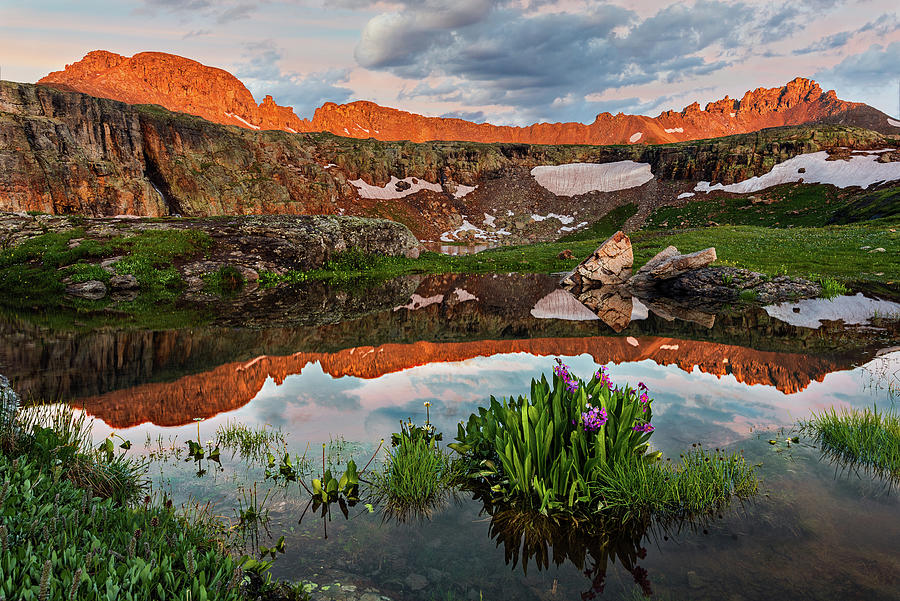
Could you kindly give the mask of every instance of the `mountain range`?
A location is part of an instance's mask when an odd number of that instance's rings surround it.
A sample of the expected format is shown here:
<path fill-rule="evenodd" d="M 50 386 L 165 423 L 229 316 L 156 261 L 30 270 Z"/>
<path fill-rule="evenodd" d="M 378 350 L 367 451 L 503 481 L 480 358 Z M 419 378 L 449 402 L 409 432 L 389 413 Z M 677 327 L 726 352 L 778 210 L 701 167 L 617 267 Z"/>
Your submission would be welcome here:
<path fill-rule="evenodd" d="M 382 140 L 503 142 L 537 144 L 657 144 L 711 138 L 755 131 L 770 127 L 819 123 L 852 125 L 886 133 L 899 132 L 887 115 L 867 105 L 838 99 L 834 91 L 823 91 L 815 81 L 798 77 L 779 88 L 760 88 L 746 92 L 741 99 L 724 98 L 707 104 L 704 109 L 696 102 L 679 111 L 665 111 L 655 117 L 600 112 L 591 123 L 537 123 L 524 127 L 502 126 L 450 118 L 422 116 L 365 101 L 337 104 L 329 102 L 316 109 L 312 119 L 300 119 L 291 107 L 278 105 L 268 94 L 259 105 L 243 83 L 228 72 L 180 56 L 159 52 L 144 52 L 128 57 L 98 49 L 60 71 L 50 73 L 37 83 L 134 104 L 156 104 L 173 111 L 199 116 L 209 121 L 251 129 L 278 130 L 290 132 L 329 132 L 339 136 Z"/>

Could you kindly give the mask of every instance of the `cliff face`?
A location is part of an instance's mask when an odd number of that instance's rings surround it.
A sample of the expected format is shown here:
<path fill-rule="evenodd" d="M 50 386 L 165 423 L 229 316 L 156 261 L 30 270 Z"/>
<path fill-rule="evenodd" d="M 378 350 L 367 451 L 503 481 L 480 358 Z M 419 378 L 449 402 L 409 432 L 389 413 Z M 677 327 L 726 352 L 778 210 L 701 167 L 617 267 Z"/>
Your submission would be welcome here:
<path fill-rule="evenodd" d="M 351 139 L 324 134 L 296 134 L 229 127 L 155 106 L 135 105 L 39 86 L 0 81 L 0 210 L 107 216 L 122 214 L 157 216 L 173 214 L 191 216 L 263 214 L 343 214 L 389 218 L 406 224 L 422 240 L 436 240 L 455 230 L 465 233 L 464 218 L 483 228 L 482 215 L 493 213 L 493 231 L 505 231 L 503 242 L 519 242 L 554 239 L 563 231 L 557 219 L 533 219 L 532 215 L 568 215 L 576 223 L 592 223 L 614 207 L 634 202 L 643 214 L 690 188 L 700 179 L 729 183 L 768 172 L 775 164 L 802 153 L 842 146 L 864 148 L 884 147 L 889 141 L 874 131 L 838 126 L 798 127 L 664 146 L 549 146 L 460 142 L 409 143 Z M 612 192 L 593 192 L 573 197 L 558 196 L 537 183 L 530 172 L 533 167 L 577 162 L 604 163 L 629 160 L 649 164 L 654 178 L 643 185 Z"/>
<path fill-rule="evenodd" d="M 824 92 L 815 81 L 799 77 L 778 88 L 760 88 L 746 92 L 739 101 L 727 97 L 707 104 L 703 111 L 696 102 L 679 112 L 667 111 L 654 118 L 634 115 L 600 113 L 592 123 L 543 123 L 522 127 L 499 126 L 456 119 L 422 116 L 363 101 L 340 105 L 327 103 L 317 109 L 312 120 L 299 119 L 290 107 L 279 107 L 269 95 L 258 106 L 247 88 L 231 74 L 179 56 L 156 52 L 146 52 L 127 57 L 103 51 L 93 51 L 77 62 L 42 78 L 38 83 L 132 103 L 149 103 L 199 116 L 214 122 L 255 129 L 278 129 L 290 132 L 322 131 L 353 138 L 372 138 L 385 141 L 407 140 L 417 142 L 434 140 L 544 144 L 604 144 L 663 143 L 702 139 L 751 132 L 770 127 L 826 122 L 860 126 L 888 133 L 899 133 L 887 122 L 887 115 L 863 104 L 839 100 L 833 91 Z"/>

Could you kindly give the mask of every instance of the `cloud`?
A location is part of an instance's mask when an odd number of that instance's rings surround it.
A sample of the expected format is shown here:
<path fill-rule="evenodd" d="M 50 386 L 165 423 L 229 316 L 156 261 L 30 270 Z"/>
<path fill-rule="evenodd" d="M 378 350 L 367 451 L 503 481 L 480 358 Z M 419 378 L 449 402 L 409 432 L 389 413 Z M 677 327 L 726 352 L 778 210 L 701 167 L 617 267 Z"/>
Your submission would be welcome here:
<path fill-rule="evenodd" d="M 209 35 L 212 35 L 212 30 L 206 29 L 200 29 L 196 30 L 192 30 L 185 33 L 182 37 L 182 39 L 187 39 Z"/>
<path fill-rule="evenodd" d="M 895 88 L 898 75 L 897 59 L 900 54 L 900 42 L 894 42 L 885 47 L 879 44 L 872 44 L 866 51 L 849 56 L 834 67 L 816 74 L 817 78 L 832 85 L 842 85 L 875 88 L 889 86 Z"/>
<path fill-rule="evenodd" d="M 334 69 L 305 73 L 283 70 L 280 65 L 283 58 L 281 49 L 271 40 L 246 44 L 243 53 L 243 61 L 235 69 L 235 75 L 245 83 L 258 101 L 266 94 L 271 94 L 278 104 L 292 106 L 300 117 L 311 116 L 315 108 L 328 101 L 340 103 L 345 102 L 352 96 L 352 90 L 342 85 L 348 82 L 350 68 Z"/>
<path fill-rule="evenodd" d="M 259 7 L 259 3 L 251 3 L 244 0 L 143 0 L 144 6 L 152 12 L 160 10 L 185 14 L 192 14 L 206 18 L 211 18 L 216 22 L 220 24 L 228 23 L 233 21 L 247 18 Z"/>
<path fill-rule="evenodd" d="M 712 74 L 727 68 L 750 52 L 747 42 L 764 38 L 773 27 L 780 36 L 795 29 L 803 9 L 768 8 L 764 11 L 744 3 L 713 0 L 671 4 L 642 20 L 635 12 L 619 6 L 595 3 L 572 13 L 553 3 L 491 2 L 484 0 L 466 0 L 450 5 L 434 2 L 399 4 L 396 10 L 377 15 L 367 23 L 354 53 L 359 64 L 367 69 L 388 71 L 403 78 L 421 81 L 399 93 L 402 99 L 422 98 L 471 106 L 489 105 L 515 107 L 524 121 L 549 118 L 584 119 L 600 106 L 583 98 L 607 90 L 653 83 L 668 84 Z M 664 98 L 648 102 L 658 107 Z"/>

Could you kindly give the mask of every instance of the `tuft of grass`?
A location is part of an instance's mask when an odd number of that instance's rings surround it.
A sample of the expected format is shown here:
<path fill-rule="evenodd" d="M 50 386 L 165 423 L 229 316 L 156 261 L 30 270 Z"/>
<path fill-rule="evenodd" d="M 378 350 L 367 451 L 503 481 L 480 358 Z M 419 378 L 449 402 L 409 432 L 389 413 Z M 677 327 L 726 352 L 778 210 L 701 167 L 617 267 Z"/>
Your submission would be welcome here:
<path fill-rule="evenodd" d="M 752 303 L 758 300 L 759 296 L 758 291 L 751 289 L 744 289 L 739 294 L 739 301 L 746 303 Z"/>
<path fill-rule="evenodd" d="M 821 297 L 828 299 L 834 298 L 848 293 L 848 288 L 840 281 L 831 277 L 824 277 L 819 280 L 819 282 L 822 287 Z"/>
<path fill-rule="evenodd" d="M 259 460 L 265 457 L 268 452 L 285 447 L 284 436 L 280 429 L 268 429 L 265 425 L 260 428 L 251 427 L 234 420 L 229 420 L 217 428 L 216 432 L 215 445 L 231 450 L 243 459 Z"/>
<path fill-rule="evenodd" d="M 454 485 L 459 478 L 448 453 L 440 448 L 435 441 L 420 437 L 402 436 L 398 445 L 387 452 L 387 458 L 381 469 L 373 472 L 371 485 L 375 496 L 379 503 L 383 503 L 387 514 L 403 520 L 413 516 L 420 517 L 428 517 L 448 500 Z"/>
<path fill-rule="evenodd" d="M 799 422 L 800 431 L 812 436 L 825 455 L 841 464 L 849 467 L 860 466 L 871 470 L 877 475 L 894 479 L 900 479 L 900 416 L 892 412 L 880 412 L 875 408 L 862 410 L 841 408 L 838 412 L 833 408 L 812 415 L 811 419 Z"/>
<path fill-rule="evenodd" d="M 669 460 L 655 464 L 637 461 L 612 464 L 597 484 L 604 509 L 626 521 L 651 517 L 664 520 L 709 515 L 727 505 L 733 498 L 748 499 L 758 492 L 759 482 L 752 464 L 748 464 L 741 453 L 726 454 L 724 450 L 707 451 L 699 447 L 682 454 L 680 463 Z"/>
<path fill-rule="evenodd" d="M 205 291 L 225 295 L 232 294 L 242 290 L 246 282 L 242 274 L 237 268 L 232 265 L 223 265 L 216 271 L 203 276 Z"/>

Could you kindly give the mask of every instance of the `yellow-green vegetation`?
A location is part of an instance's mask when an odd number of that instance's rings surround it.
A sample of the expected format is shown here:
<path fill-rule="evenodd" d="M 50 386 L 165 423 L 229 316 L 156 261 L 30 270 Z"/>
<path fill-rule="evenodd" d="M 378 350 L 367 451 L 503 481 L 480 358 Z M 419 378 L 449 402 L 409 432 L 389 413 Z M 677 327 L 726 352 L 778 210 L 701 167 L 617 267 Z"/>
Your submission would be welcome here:
<path fill-rule="evenodd" d="M 188 514 L 175 510 L 167 498 L 142 498 L 146 484 L 146 465 L 125 456 L 130 442 L 108 439 L 98 448 L 92 448 L 90 426 L 67 407 L 42 407 L 19 410 L 5 403 L 0 427 L 0 598 L 44 601 L 130 599 L 137 601 L 165 599 L 182 600 L 220 599 L 224 601 L 256 598 L 277 587 L 281 598 L 299 600 L 306 597 L 298 589 L 272 584 L 267 571 L 269 563 L 245 557 L 237 559 L 230 556 L 231 540 L 228 528 L 206 510 L 199 509 Z"/>
<path fill-rule="evenodd" d="M 426 517 L 449 498 L 453 487 L 460 479 L 460 475 L 447 452 L 438 445 L 441 435 L 435 432 L 433 426 L 427 422 L 423 428 L 407 423 L 401 425 L 401 432 L 393 435 L 391 448 L 386 451 L 386 461 L 373 473 L 371 485 L 376 501 L 384 506 L 386 514 L 404 520 L 410 517 Z"/>
<path fill-rule="evenodd" d="M 666 230 L 641 230 L 630 235 L 633 245 L 636 265 L 641 265 L 668 245 L 675 245 L 681 252 L 688 253 L 714 246 L 720 259 L 717 264 L 752 269 L 772 276 L 784 274 L 821 280 L 830 279 L 834 284 L 851 281 L 896 282 L 900 277 L 900 264 L 893 259 L 900 250 L 900 233 L 896 232 L 898 224 L 887 219 L 841 226 L 810 227 L 783 229 L 753 226 L 727 226 Z M 490 249 L 473 255 L 449 256 L 426 251 L 417 259 L 371 255 L 353 251 L 338 254 L 321 269 L 305 272 L 291 272 L 281 275 L 263 273 L 260 278 L 264 285 L 273 285 L 283 281 L 299 282 L 317 279 L 350 280 L 373 278 L 382 279 L 412 273 L 448 273 L 559 272 L 572 269 L 605 239 L 604 238 L 548 243 Z M 558 254 L 567 249 L 572 251 L 574 259 L 559 259 Z"/>
<path fill-rule="evenodd" d="M 879 475 L 893 479 L 900 479 L 900 416 L 892 412 L 879 411 L 875 408 L 862 410 L 842 408 L 838 410 L 832 409 L 814 413 L 810 419 L 800 422 L 801 431 L 812 436 L 825 455 L 843 465 L 869 468 Z"/>

